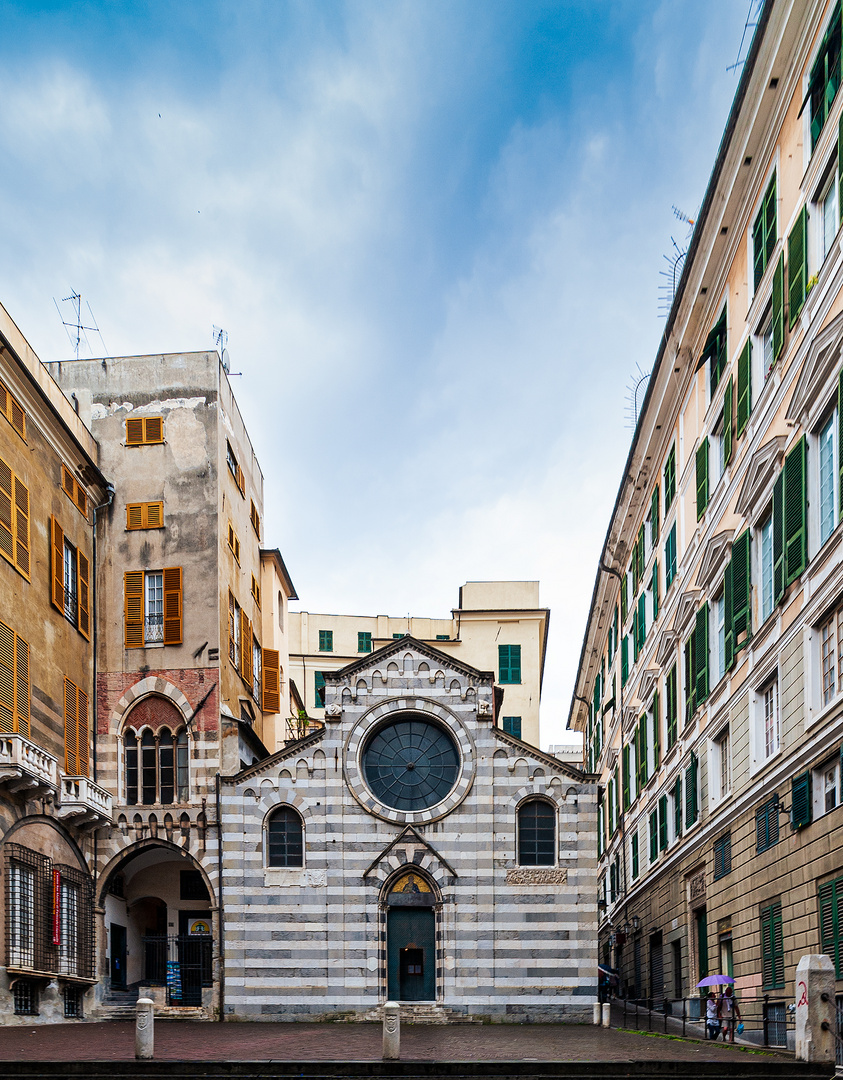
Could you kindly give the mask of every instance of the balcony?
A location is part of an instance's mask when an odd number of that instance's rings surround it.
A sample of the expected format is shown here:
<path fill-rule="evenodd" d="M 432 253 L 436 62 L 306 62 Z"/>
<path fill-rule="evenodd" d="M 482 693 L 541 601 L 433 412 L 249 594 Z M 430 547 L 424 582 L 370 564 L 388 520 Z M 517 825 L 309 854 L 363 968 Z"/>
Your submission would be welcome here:
<path fill-rule="evenodd" d="M 55 794 L 58 786 L 58 764 L 55 758 L 20 734 L 2 734 L 0 738 L 0 785 L 4 785 L 10 793 L 22 793 L 27 797 L 36 797 Z"/>
<path fill-rule="evenodd" d="M 112 823 L 112 795 L 84 776 L 62 776 L 59 787 L 60 801 L 55 813 L 58 817 L 77 827 L 87 825 L 100 826 Z"/>

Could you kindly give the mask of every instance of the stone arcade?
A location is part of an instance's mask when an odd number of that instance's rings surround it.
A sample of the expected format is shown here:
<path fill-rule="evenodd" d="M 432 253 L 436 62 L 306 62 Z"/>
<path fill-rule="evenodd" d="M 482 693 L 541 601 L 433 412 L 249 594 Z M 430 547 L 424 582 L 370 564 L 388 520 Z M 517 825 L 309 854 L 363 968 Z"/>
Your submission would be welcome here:
<path fill-rule="evenodd" d="M 596 995 L 596 882 L 593 843 L 597 789 L 581 772 L 496 728 L 494 674 L 476 670 L 413 638 L 404 637 L 326 677 L 326 728 L 222 781 L 225 974 L 223 1011 L 226 1019 L 286 1020 L 375 1016 L 386 999 L 398 999 L 429 1019 L 472 1015 L 498 1021 L 588 1021 Z"/>

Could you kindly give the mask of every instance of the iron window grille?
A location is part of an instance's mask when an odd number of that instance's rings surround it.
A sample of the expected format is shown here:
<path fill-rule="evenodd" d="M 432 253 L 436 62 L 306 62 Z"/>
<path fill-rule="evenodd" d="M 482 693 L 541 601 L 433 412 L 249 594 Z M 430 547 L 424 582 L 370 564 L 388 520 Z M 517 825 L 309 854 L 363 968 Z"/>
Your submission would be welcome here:
<path fill-rule="evenodd" d="M 79 987 L 72 984 L 66 984 L 63 993 L 64 1015 L 65 1019 L 82 1019 L 82 1014 L 81 993 Z"/>
<path fill-rule="evenodd" d="M 38 994 L 35 986 L 30 980 L 19 979 L 14 982 L 13 991 L 14 1009 L 15 1015 L 32 1016 L 38 1015 Z"/>

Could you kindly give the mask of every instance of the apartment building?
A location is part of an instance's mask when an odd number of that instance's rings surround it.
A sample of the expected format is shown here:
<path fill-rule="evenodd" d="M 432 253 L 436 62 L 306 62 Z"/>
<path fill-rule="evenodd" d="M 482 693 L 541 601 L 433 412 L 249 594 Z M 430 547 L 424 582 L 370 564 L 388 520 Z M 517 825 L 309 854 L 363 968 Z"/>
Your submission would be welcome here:
<path fill-rule="evenodd" d="M 303 709 L 309 717 L 324 720 L 326 675 L 384 646 L 387 642 L 406 636 L 429 643 L 447 655 L 478 669 L 494 673 L 497 690 L 497 721 L 502 730 L 537 747 L 539 743 L 539 708 L 549 626 L 549 609 L 540 607 L 538 582 L 516 581 L 508 582 L 468 582 L 460 588 L 458 605 L 448 618 L 331 615 L 295 612 L 290 615 L 290 674 Z"/>
<path fill-rule="evenodd" d="M 843 246 L 840 233 L 843 144 L 840 0 L 769 0 L 763 6 L 698 219 L 634 435 L 598 567 L 568 725 L 585 733 L 587 768 L 599 772 L 600 960 L 618 967 L 629 996 L 665 999 L 694 995 L 697 982 L 709 973 L 733 974 L 739 998 L 767 998 L 778 1019 L 794 996 L 794 970 L 802 953 L 825 952 L 843 979 L 843 852 L 837 832 L 843 818 L 843 548 Z"/>
<path fill-rule="evenodd" d="M 97 992 L 101 1015 L 113 1014 L 143 987 L 163 1009 L 200 1008 L 210 1017 L 220 1001 L 217 774 L 234 773 L 276 750 L 288 709 L 284 698 L 289 600 L 296 594 L 279 551 L 263 547 L 263 476 L 220 358 L 214 351 L 53 363 L 48 368 L 91 430 L 99 446 L 101 466 L 114 486 L 114 496 L 99 521 L 96 581 L 100 630 L 97 641 L 97 749 L 101 782 L 114 796 L 113 827 L 100 833 L 97 870 L 100 982 Z"/>
<path fill-rule="evenodd" d="M 68 400 L 40 362 L 6 311 L 0 306 L 0 859 L 3 899 L 0 909 L 0 933 L 6 946 L 0 973 L 0 1022 L 28 1023 L 35 1014 L 58 1020 L 78 1016 L 96 979 L 94 935 L 94 829 L 112 820 L 112 798 L 98 780 L 97 749 L 92 737 L 95 706 L 94 651 L 98 631 L 93 574 L 97 523 L 110 494 L 99 467 L 97 445 Z"/>

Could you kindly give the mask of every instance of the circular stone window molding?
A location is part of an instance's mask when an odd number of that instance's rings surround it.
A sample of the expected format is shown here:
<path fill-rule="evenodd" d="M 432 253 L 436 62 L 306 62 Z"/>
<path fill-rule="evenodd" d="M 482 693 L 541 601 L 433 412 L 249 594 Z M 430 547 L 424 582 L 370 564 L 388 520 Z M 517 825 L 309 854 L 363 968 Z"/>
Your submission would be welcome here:
<path fill-rule="evenodd" d="M 475 769 L 475 749 L 471 738 L 460 719 L 451 711 L 438 702 L 416 696 L 409 696 L 379 703 L 357 721 L 345 743 L 344 768 L 346 783 L 353 796 L 366 811 L 384 820 L 397 824 L 420 825 L 441 819 L 454 810 L 466 797 L 473 781 Z M 376 797 L 365 781 L 363 763 L 363 754 L 371 738 L 383 727 L 405 715 L 412 715 L 443 728 L 453 739 L 459 751 L 459 763 L 455 782 L 448 794 L 440 801 L 426 808 L 417 810 L 397 810 L 387 805 Z"/>

